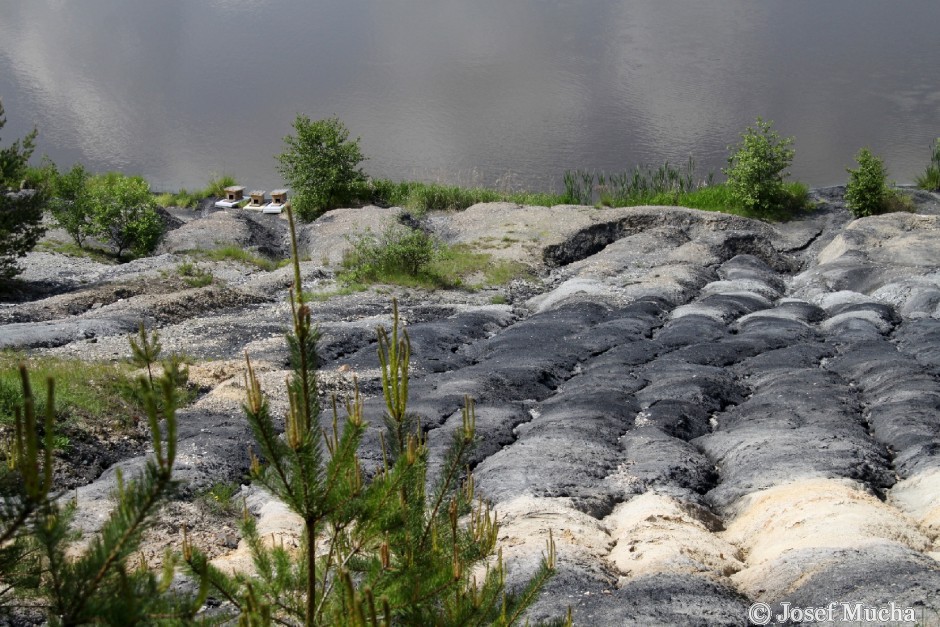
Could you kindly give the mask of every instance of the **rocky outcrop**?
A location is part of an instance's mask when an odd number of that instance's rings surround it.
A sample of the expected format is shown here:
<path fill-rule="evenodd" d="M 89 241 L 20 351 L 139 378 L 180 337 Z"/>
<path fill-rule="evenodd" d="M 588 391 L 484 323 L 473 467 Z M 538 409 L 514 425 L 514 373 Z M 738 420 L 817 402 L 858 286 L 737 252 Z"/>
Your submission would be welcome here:
<path fill-rule="evenodd" d="M 477 206 L 458 214 L 432 216 L 426 224 L 442 236 L 541 270 L 540 285 L 505 293 L 508 304 L 494 305 L 484 293 L 396 291 L 413 345 L 412 411 L 420 412 L 436 467 L 459 420 L 464 394 L 475 398 L 479 441 L 473 462 L 476 484 L 501 517 L 500 542 L 509 565 L 509 584 L 518 583 L 536 566 L 550 529 L 558 546 L 559 570 L 531 611 L 531 618 L 559 616 L 571 605 L 577 624 L 742 625 L 752 602 L 820 607 L 834 601 L 915 607 L 929 617 L 940 611 L 940 571 L 936 544 L 940 529 L 940 250 L 935 244 L 939 223 L 933 197 L 922 198 L 922 214 L 897 214 L 853 220 L 839 204 L 839 190 L 823 190 L 820 211 L 804 220 L 778 226 L 687 209 Z M 230 271 L 231 280 L 211 294 L 197 290 L 133 296 L 77 314 L 0 326 L 0 343 L 9 346 L 52 346 L 25 339 L 25 324 L 65 340 L 47 352 L 103 358 L 126 354 L 125 327 L 116 322 L 147 314 L 160 325 L 166 347 L 217 360 L 195 368 L 211 391 L 184 412 L 179 475 L 193 487 L 240 474 L 249 437 L 241 416 L 240 353 L 249 350 L 278 411 L 283 411 L 286 353 L 281 335 L 289 315 L 283 296 L 289 278 L 284 272 Z M 389 296 L 368 291 L 313 304 L 321 333 L 323 387 L 343 393 L 358 376 L 373 424 L 381 424 L 373 328 L 390 320 Z M 79 491 L 79 519 L 88 530 L 107 495 L 109 473 Z M 304 239 L 317 250 L 339 246 L 332 224 L 356 222 L 348 211 L 305 230 Z M 252 491 L 252 511 L 270 517 L 270 528 L 289 535 L 290 518 Z M 315 253 L 303 268 L 308 283 L 326 288 L 332 282 Z M 375 430 L 369 431 L 363 466 L 380 463 Z M 95 341 L 73 334 L 77 324 L 94 325 Z M 188 293 L 207 306 L 186 308 Z M 96 285 L 119 279 L 102 275 Z"/>

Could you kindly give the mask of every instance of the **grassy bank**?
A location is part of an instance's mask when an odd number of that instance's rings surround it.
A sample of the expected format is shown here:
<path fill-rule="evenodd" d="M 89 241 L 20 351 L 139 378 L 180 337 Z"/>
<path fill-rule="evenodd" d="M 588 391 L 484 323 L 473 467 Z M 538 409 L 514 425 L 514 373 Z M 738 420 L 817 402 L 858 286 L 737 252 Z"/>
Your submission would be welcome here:
<path fill-rule="evenodd" d="M 211 178 L 205 188 L 190 191 L 184 188 L 176 192 L 166 192 L 157 194 L 156 201 L 159 206 L 166 207 L 195 208 L 201 200 L 208 198 L 219 198 L 224 197 L 224 188 L 237 185 L 236 179 L 228 174 Z"/>
<path fill-rule="evenodd" d="M 785 183 L 779 211 L 771 215 L 760 215 L 748 210 L 733 198 L 730 188 L 724 183 L 715 183 L 713 173 L 700 178 L 696 173 L 694 160 L 690 158 L 684 166 L 677 166 L 667 162 L 659 166 L 640 166 L 618 173 L 608 173 L 583 170 L 567 170 L 564 176 L 565 192 L 501 191 L 483 187 L 468 187 L 416 181 L 394 181 L 379 179 L 370 181 L 366 193 L 367 201 L 380 206 L 396 206 L 421 214 L 428 211 L 459 211 L 478 203 L 503 202 L 534 206 L 579 205 L 602 207 L 625 207 L 651 205 L 680 206 L 704 210 L 730 213 L 747 217 L 782 220 L 799 213 L 808 203 L 808 187 L 798 182 Z"/>
<path fill-rule="evenodd" d="M 430 211 L 444 211 L 463 210 L 477 203 L 496 202 L 508 202 L 525 205 L 542 206 L 551 206 L 559 204 L 566 204 L 566 196 L 549 192 L 539 192 L 517 191 L 505 192 L 483 187 L 468 187 L 416 181 L 405 181 L 395 182 L 385 179 L 370 180 L 367 192 L 369 202 L 381 206 L 397 206 L 419 213 Z"/>
<path fill-rule="evenodd" d="M 143 409 L 132 390 L 134 367 L 124 363 L 95 363 L 66 358 L 48 357 L 29 357 L 17 351 L 2 351 L 0 355 L 0 426 L 13 425 L 14 408 L 23 404 L 18 365 L 22 360 L 27 363 L 35 396 L 39 405 L 39 413 L 45 413 L 46 382 L 49 377 L 55 380 L 55 405 L 57 422 L 81 429 L 93 429 L 97 428 L 118 429 L 129 427 L 137 416 L 142 415 Z"/>

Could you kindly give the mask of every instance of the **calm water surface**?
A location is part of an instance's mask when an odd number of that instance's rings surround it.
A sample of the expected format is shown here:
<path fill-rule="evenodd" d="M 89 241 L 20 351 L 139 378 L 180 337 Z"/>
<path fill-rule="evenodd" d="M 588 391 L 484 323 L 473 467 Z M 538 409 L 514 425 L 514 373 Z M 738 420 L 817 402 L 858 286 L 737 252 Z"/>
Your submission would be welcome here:
<path fill-rule="evenodd" d="M 683 161 L 693 153 L 702 172 L 724 166 L 727 147 L 758 114 L 773 120 L 782 134 L 796 136 L 795 176 L 813 185 L 841 183 L 857 149 L 867 145 L 884 158 L 894 179 L 907 182 L 926 165 L 930 143 L 940 134 L 940 1 L 925 0 L 0 0 L 0 94 L 8 111 L 4 142 L 39 127 L 39 150 L 65 166 L 80 160 L 96 170 L 115 169 L 144 174 L 160 189 L 202 186 L 212 173 L 230 173 L 249 186 L 271 188 L 280 184 L 273 159 L 297 112 L 316 118 L 337 114 L 361 140 L 368 173 L 386 177 L 511 184 L 529 188 L 560 187 L 563 170 L 577 167 L 616 171 L 640 162 Z"/>

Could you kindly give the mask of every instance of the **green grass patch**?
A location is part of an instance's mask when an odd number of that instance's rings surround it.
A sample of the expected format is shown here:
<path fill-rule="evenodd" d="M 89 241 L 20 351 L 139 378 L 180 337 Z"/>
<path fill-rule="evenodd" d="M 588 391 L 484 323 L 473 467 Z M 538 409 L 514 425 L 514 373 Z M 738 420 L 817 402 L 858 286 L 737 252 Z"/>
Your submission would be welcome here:
<path fill-rule="evenodd" d="M 206 270 L 190 262 L 185 262 L 177 266 L 177 274 L 183 278 L 185 283 L 190 287 L 201 287 L 209 285 L 213 283 L 214 278 L 211 271 Z"/>
<path fill-rule="evenodd" d="M 345 296 L 364 291 L 367 289 L 367 286 L 361 283 L 351 282 L 353 283 L 343 284 L 333 290 L 317 291 L 304 291 L 304 299 L 310 302 L 324 302 L 329 300 L 334 297 Z"/>
<path fill-rule="evenodd" d="M 197 497 L 200 503 L 215 515 L 234 515 L 240 511 L 241 504 L 236 497 L 239 493 L 241 488 L 240 484 L 233 482 L 216 482 Z"/>
<path fill-rule="evenodd" d="M 637 204 L 652 205 L 680 206 L 708 211 L 722 212 L 752 218 L 769 219 L 773 221 L 783 221 L 795 217 L 811 208 L 808 189 L 804 184 L 797 182 L 789 182 L 784 184 L 785 195 L 778 209 L 774 212 L 759 214 L 748 210 L 735 200 L 729 187 L 723 183 L 701 188 L 683 194 L 664 193 L 645 199 Z"/>
<path fill-rule="evenodd" d="M 235 178 L 229 175 L 222 175 L 211 179 L 205 188 L 191 191 L 183 188 L 176 192 L 164 192 L 156 195 L 156 203 L 160 206 L 165 207 L 196 208 L 201 200 L 213 197 L 220 198 L 225 196 L 225 188 L 237 185 Z M 247 205 L 247 198 L 241 206 Z"/>
<path fill-rule="evenodd" d="M 39 406 L 39 414 L 44 414 L 47 394 L 46 380 L 51 376 L 55 381 L 55 404 L 57 421 L 81 428 L 95 426 L 124 428 L 132 424 L 134 415 L 142 415 L 143 411 L 133 392 L 134 369 L 127 363 L 94 363 L 68 358 L 46 357 L 29 357 L 17 351 L 0 351 L 0 425 L 13 425 L 15 407 L 21 406 L 23 399 L 18 365 L 21 361 L 27 363 L 31 385 Z"/>
<path fill-rule="evenodd" d="M 235 261 L 254 266 L 262 270 L 269 271 L 285 266 L 289 260 L 281 260 L 277 261 L 261 256 L 239 247 L 232 245 L 228 245 L 210 250 L 190 251 L 195 254 L 205 259 L 216 261 Z"/>
<path fill-rule="evenodd" d="M 113 265 L 120 263 L 116 256 L 100 249 L 87 247 L 80 247 L 74 242 L 66 242 L 50 239 L 39 242 L 35 249 L 42 252 L 56 253 L 68 256 L 75 257 L 88 258 L 98 262 Z"/>
<path fill-rule="evenodd" d="M 205 197 L 198 191 L 191 192 L 184 188 L 175 193 L 166 192 L 157 195 L 155 200 L 158 205 L 164 207 L 176 207 L 192 209 L 196 207 L 201 199 Z"/>
<path fill-rule="evenodd" d="M 932 165 L 926 167 L 924 173 L 915 177 L 915 183 L 918 188 L 929 191 L 940 191 L 940 167 Z"/>
<path fill-rule="evenodd" d="M 207 186 L 201 192 L 203 198 L 214 197 L 218 197 L 220 198 L 225 196 L 225 188 L 238 185 L 238 183 L 234 177 L 230 175 L 222 175 L 211 178 Z"/>
<path fill-rule="evenodd" d="M 429 272 L 439 278 L 442 284 L 452 286 L 462 286 L 474 289 L 504 285 L 515 279 L 532 277 L 530 269 L 522 263 L 506 260 L 494 259 L 490 254 L 477 251 L 464 244 L 444 247 L 429 267 Z M 483 278 L 471 284 L 467 281 L 473 277 Z"/>
<path fill-rule="evenodd" d="M 350 239 L 352 247 L 344 257 L 339 277 L 347 287 L 375 284 L 388 284 L 427 289 L 464 287 L 470 289 L 478 289 L 484 286 L 503 285 L 516 278 L 529 276 L 529 269 L 522 263 L 494 259 L 490 254 L 475 250 L 466 245 L 448 246 L 423 231 L 392 223 L 379 236 L 368 230 Z"/>
<path fill-rule="evenodd" d="M 378 179 L 370 182 L 369 186 L 370 202 L 377 205 L 402 207 L 420 213 L 428 211 L 453 211 L 465 209 L 477 203 L 494 202 L 510 202 L 523 205 L 552 206 L 565 203 L 565 198 L 558 194 L 543 192 L 513 191 L 501 191 L 480 187 L 469 188 L 453 185 L 415 181 L 394 182 L 386 179 Z"/>
<path fill-rule="evenodd" d="M 926 166 L 923 174 L 916 177 L 915 182 L 918 188 L 930 191 L 940 191 L 940 138 L 938 138 L 932 146 L 930 163 Z"/>

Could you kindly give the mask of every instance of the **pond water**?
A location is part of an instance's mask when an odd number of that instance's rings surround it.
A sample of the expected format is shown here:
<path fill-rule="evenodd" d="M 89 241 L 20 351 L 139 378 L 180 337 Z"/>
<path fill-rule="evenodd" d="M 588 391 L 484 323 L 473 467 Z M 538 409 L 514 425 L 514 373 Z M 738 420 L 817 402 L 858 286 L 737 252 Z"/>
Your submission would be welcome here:
<path fill-rule="evenodd" d="M 842 183 L 858 149 L 866 145 L 885 159 L 893 179 L 910 182 L 928 162 L 930 145 L 940 132 L 940 2 L 929 0 L 363 0 L 0 0 L 0 95 L 8 112 L 3 144 L 37 126 L 40 131 L 39 150 L 65 166 L 80 160 L 95 170 L 117 169 L 145 175 L 159 189 L 202 186 L 213 173 L 231 173 L 247 186 L 271 189 L 281 183 L 273 159 L 298 112 L 314 118 L 338 115 L 361 142 L 371 175 L 534 188 L 560 187 L 564 169 L 624 170 L 636 163 L 682 162 L 694 154 L 701 174 L 724 167 L 728 147 L 758 115 L 773 120 L 781 134 L 796 137 L 793 175 L 813 186 Z"/>

